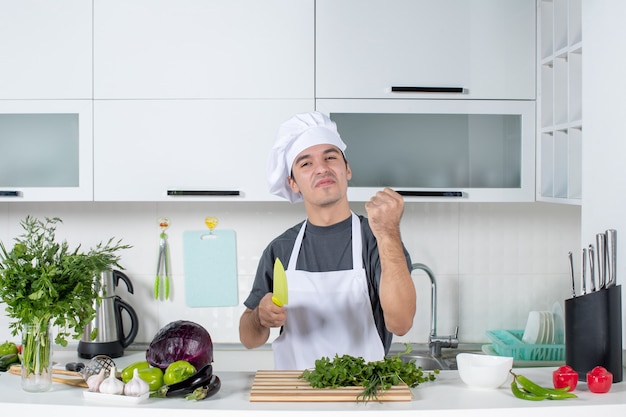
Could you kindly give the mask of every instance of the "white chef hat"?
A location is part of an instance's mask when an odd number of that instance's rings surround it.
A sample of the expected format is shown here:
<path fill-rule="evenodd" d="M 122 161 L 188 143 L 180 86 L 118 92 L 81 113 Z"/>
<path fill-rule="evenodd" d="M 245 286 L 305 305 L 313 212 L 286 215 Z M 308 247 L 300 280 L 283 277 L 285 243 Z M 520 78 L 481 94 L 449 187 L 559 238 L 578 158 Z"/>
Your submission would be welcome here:
<path fill-rule="evenodd" d="M 267 170 L 267 179 L 270 193 L 287 199 L 292 203 L 302 201 L 302 197 L 291 190 L 288 180 L 293 162 L 299 153 L 310 147 L 321 144 L 331 144 L 338 147 L 344 153 L 346 145 L 339 136 L 336 125 L 329 117 L 319 112 L 310 112 L 296 115 L 282 124 L 278 130 L 275 143 L 270 152 Z"/>

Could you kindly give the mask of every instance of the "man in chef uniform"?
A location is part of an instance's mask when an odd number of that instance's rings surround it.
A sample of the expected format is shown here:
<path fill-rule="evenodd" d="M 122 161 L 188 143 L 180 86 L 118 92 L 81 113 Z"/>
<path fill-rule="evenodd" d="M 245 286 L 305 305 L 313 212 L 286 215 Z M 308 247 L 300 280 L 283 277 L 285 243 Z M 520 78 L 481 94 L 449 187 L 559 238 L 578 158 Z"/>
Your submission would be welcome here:
<path fill-rule="evenodd" d="M 347 196 L 348 182 L 353 174 L 344 155 L 346 146 L 338 134 L 335 123 L 320 112 L 297 114 L 280 126 L 268 163 L 268 181 L 271 193 L 287 199 L 292 203 L 303 201 L 308 219 L 284 232 L 270 243 L 262 254 L 251 293 L 244 303 L 246 309 L 240 319 L 240 340 L 249 349 L 263 345 L 270 337 L 270 328 L 282 327 L 279 335 L 272 344 L 276 369 L 313 369 L 316 359 L 346 354 L 369 361 L 382 360 L 389 349 L 393 334 L 403 335 L 411 329 L 416 307 L 416 295 L 410 272 L 411 259 L 402 242 L 399 227 L 404 205 L 402 196 L 388 188 L 378 191 L 365 205 L 368 218 L 352 213 Z M 273 267 L 276 257 L 285 265 L 288 284 L 288 304 L 280 307 L 272 302 Z"/>

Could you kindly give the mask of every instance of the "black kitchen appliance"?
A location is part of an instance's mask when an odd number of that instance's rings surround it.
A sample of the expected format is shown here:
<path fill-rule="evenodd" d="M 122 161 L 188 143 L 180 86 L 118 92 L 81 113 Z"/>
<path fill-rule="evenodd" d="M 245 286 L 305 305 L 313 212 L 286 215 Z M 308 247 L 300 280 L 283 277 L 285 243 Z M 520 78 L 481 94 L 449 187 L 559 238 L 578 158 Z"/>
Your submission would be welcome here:
<path fill-rule="evenodd" d="M 106 355 L 113 358 L 122 356 L 125 348 L 133 342 L 138 332 L 138 317 L 132 307 L 115 294 L 115 290 L 121 279 L 126 285 L 129 293 L 133 294 L 133 287 L 129 278 L 121 272 L 116 270 L 108 270 L 103 272 L 97 277 L 101 302 L 94 305 L 96 315 L 93 321 L 85 327 L 83 335 L 78 345 L 78 355 L 83 358 L 92 358 L 97 355 Z M 123 310 L 127 313 L 130 319 L 131 326 L 127 333 L 124 329 L 123 318 Z"/>

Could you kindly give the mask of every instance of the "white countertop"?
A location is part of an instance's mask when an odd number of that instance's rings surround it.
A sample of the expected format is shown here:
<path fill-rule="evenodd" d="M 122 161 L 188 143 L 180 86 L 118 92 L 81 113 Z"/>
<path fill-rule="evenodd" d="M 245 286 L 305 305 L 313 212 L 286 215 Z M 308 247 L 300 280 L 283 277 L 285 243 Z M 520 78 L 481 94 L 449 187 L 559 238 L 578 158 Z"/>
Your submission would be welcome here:
<path fill-rule="evenodd" d="M 546 400 L 537 402 L 520 400 L 513 396 L 507 383 L 497 390 L 481 390 L 468 388 L 460 379 L 456 371 L 442 371 L 434 382 L 425 383 L 412 390 L 414 397 L 411 402 L 383 403 L 372 402 L 366 403 L 297 403 L 262 403 L 249 401 L 249 395 L 255 372 L 215 372 L 222 381 L 221 389 L 215 396 L 198 402 L 188 401 L 183 398 L 151 399 L 139 404 L 110 404 L 91 401 L 83 397 L 84 389 L 54 382 L 51 391 L 40 393 L 29 393 L 22 390 L 19 376 L 0 372 L 0 399 L 3 415 L 15 415 L 33 412 L 38 415 L 55 416 L 71 416 L 110 417 L 111 413 L 121 413 L 138 417 L 172 417 L 174 411 L 181 412 L 188 416 L 308 416 L 318 416 L 325 412 L 330 412 L 334 415 L 350 416 L 366 412 L 368 416 L 482 416 L 514 416 L 527 417 L 531 411 L 533 416 L 547 416 L 562 415 L 566 412 L 568 417 L 587 416 L 595 412 L 613 415 L 626 413 L 626 383 L 622 382 L 613 385 L 608 394 L 595 394 L 588 392 L 585 382 L 580 382 L 575 392 L 580 398 L 557 401 Z M 551 386 L 551 374 L 554 368 L 516 368 L 517 372 L 525 375 L 541 385 Z M 119 368 L 145 358 L 143 352 L 132 352 L 114 360 Z M 62 368 L 66 362 L 87 360 L 78 358 L 73 352 L 55 353 L 54 358 Z"/>

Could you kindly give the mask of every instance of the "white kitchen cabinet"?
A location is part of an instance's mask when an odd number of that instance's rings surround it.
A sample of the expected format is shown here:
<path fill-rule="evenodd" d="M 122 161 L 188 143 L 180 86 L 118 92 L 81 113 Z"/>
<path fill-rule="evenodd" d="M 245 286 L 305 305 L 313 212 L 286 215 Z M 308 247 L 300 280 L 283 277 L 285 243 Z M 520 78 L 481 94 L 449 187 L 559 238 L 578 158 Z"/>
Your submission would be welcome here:
<path fill-rule="evenodd" d="M 537 0 L 539 14 L 538 37 L 538 112 L 537 116 L 538 122 L 537 173 L 537 200 L 541 201 L 580 205 L 582 197 L 582 149 L 583 145 L 582 110 L 582 0 Z"/>
<path fill-rule="evenodd" d="M 368 201 L 375 192 L 386 186 L 393 188 L 404 196 L 406 201 L 501 202 L 534 202 L 535 186 L 535 101 L 459 100 L 371 100 L 361 99 L 345 100 L 316 100 L 316 108 L 330 116 L 337 124 L 338 131 L 347 145 L 346 155 L 352 169 L 353 177 L 349 184 L 349 196 L 352 201 Z"/>
<path fill-rule="evenodd" d="M 94 95 L 96 99 L 130 99 L 279 98 L 300 99 L 313 97 L 314 47 L 314 0 L 94 0 Z"/>
<path fill-rule="evenodd" d="M 0 201 L 6 202 L 27 201 L 89 201 L 93 200 L 92 125 L 92 100 L 0 100 Z"/>
<path fill-rule="evenodd" d="M 316 0 L 316 98 L 422 98 L 535 100 L 535 66 L 536 6 L 533 0 Z M 433 88 L 461 88 L 462 92 L 431 92 Z M 396 86 L 410 91 L 392 91 Z M 412 91 L 419 88 L 423 91 Z"/>
<path fill-rule="evenodd" d="M 92 97 L 92 1 L 76 0 L 19 0 L 0 0 L 0 99 L 88 99 Z"/>
<path fill-rule="evenodd" d="M 94 180 L 96 201 L 265 201 L 280 200 L 269 194 L 266 182 L 266 163 L 279 125 L 296 113 L 313 110 L 313 100 L 96 100 L 94 106 Z"/>

